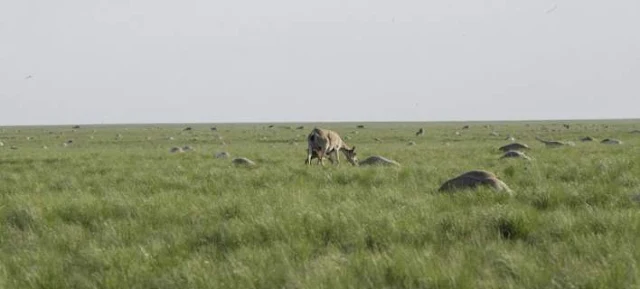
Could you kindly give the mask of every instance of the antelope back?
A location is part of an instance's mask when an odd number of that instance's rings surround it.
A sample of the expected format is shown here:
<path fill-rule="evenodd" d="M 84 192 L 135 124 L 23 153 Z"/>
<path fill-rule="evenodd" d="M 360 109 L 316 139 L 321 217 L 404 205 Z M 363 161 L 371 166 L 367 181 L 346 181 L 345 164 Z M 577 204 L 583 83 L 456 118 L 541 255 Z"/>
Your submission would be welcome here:
<path fill-rule="evenodd" d="M 347 146 L 339 135 L 339 134 L 334 131 L 327 131 L 327 134 L 329 142 L 329 148 L 332 149 L 338 149 L 347 148 Z"/>
<path fill-rule="evenodd" d="M 307 138 L 309 147 L 314 150 L 318 150 L 324 148 L 327 141 L 326 132 L 323 130 L 318 128 L 314 128 L 310 133 Z"/>
<path fill-rule="evenodd" d="M 339 135 L 335 132 L 327 129 L 314 128 L 308 136 L 308 145 L 314 149 L 322 149 L 326 150 L 339 149 L 343 147 L 343 142 Z"/>

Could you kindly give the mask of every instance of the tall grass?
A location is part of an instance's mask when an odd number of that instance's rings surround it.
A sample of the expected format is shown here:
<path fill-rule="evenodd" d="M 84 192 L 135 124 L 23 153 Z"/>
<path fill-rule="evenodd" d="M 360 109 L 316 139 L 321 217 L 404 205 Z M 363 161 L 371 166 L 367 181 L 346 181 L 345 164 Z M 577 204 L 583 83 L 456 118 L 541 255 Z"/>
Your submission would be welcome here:
<path fill-rule="evenodd" d="M 186 133 L 181 126 L 83 127 L 75 132 L 63 127 L 3 128 L 0 138 L 6 145 L 0 149 L 0 288 L 635 288 L 639 286 L 640 205 L 631 198 L 640 192 L 640 136 L 627 133 L 640 122 L 574 123 L 566 130 L 560 123 L 538 122 L 534 123 L 492 123 L 490 128 L 474 122 L 469 130 L 460 130 L 462 124 L 450 123 L 408 124 L 366 124 L 363 130 L 352 124 L 321 125 L 351 137 L 347 142 L 358 147 L 360 158 L 377 154 L 399 161 L 401 168 L 353 167 L 344 161 L 339 167 L 304 166 L 306 133 L 313 127 L 298 130 L 279 125 L 218 125 L 215 133 L 203 125 L 191 125 L 195 130 Z M 444 194 L 436 191 L 443 181 L 474 168 L 493 171 L 514 190 L 513 196 L 485 189 Z M 532 161 L 516 159 L 499 160 L 498 147 L 509 142 L 503 139 L 510 133 L 531 147 Z M 249 158 L 257 162 L 256 168 L 234 167 L 229 159 L 215 159 L 218 150 Z M 549 139 L 576 141 L 576 147 L 550 149 L 533 139 L 537 135 Z M 578 142 L 580 136 L 620 138 L 625 144 L 618 146 Z M 171 154 L 168 149 L 186 144 L 196 148 L 194 152 Z M 424 136 L 414 137 L 419 126 L 427 130 Z M 75 141 L 68 147 L 60 145 L 69 138 Z M 495 129 L 502 136 L 490 136 Z"/>

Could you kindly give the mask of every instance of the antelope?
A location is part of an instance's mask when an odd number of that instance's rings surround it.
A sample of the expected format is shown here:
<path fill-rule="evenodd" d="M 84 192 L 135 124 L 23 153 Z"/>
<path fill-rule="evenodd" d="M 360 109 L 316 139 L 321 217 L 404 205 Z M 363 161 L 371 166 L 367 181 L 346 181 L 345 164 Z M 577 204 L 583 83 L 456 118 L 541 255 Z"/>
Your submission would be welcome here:
<path fill-rule="evenodd" d="M 476 188 L 480 186 L 488 186 L 492 188 L 497 191 L 505 191 L 510 194 L 512 191 L 505 183 L 497 178 L 496 175 L 490 172 L 481 170 L 473 170 L 475 171 L 470 171 L 456 177 L 445 182 L 439 189 L 440 192 L 449 192 L 466 188 Z"/>
<path fill-rule="evenodd" d="M 179 147 L 172 147 L 169 151 L 172 153 L 181 153 L 185 151 L 181 148 Z M 66 143 L 62 144 L 66 146 Z"/>
<path fill-rule="evenodd" d="M 229 158 L 230 156 L 231 155 L 227 152 L 223 152 L 225 151 L 216 153 L 215 157 L 219 159 L 225 158 Z"/>
<path fill-rule="evenodd" d="M 528 145 L 520 143 L 512 143 L 503 146 L 499 148 L 499 150 L 504 152 L 513 151 L 517 151 L 530 149 Z"/>
<path fill-rule="evenodd" d="M 305 164 L 310 164 L 310 160 L 317 159 L 318 159 L 318 154 L 316 150 L 313 150 L 312 153 L 312 155 L 310 159 L 305 158 Z M 332 154 L 327 154 L 328 156 L 328 158 L 332 165 L 336 163 L 335 162 Z"/>
<path fill-rule="evenodd" d="M 522 158 L 526 160 L 531 160 L 531 158 L 522 152 L 520 151 L 512 150 L 514 151 L 508 151 L 505 153 L 503 155 L 500 159 L 509 158 Z"/>
<path fill-rule="evenodd" d="M 327 130 L 329 129 L 314 128 L 308 136 L 307 138 L 308 144 L 308 152 L 306 164 L 310 165 L 314 152 L 317 154 L 318 164 L 324 166 L 324 156 L 327 155 L 331 158 L 335 157 L 336 164 L 339 165 L 339 151 L 343 153 L 349 162 L 353 165 L 357 165 L 357 161 L 355 147 L 349 147 L 335 131 Z"/>
<path fill-rule="evenodd" d="M 622 141 L 615 139 L 610 139 L 608 138 L 601 141 L 602 144 L 614 144 L 614 145 L 618 144 L 622 144 Z"/>
<path fill-rule="evenodd" d="M 257 164 L 253 161 L 247 158 L 243 157 L 239 157 L 232 160 L 232 162 L 234 165 L 251 167 L 256 165 Z"/>
<path fill-rule="evenodd" d="M 570 142 L 552 141 L 547 141 L 542 139 L 538 137 L 535 139 L 543 143 L 548 147 L 554 147 L 567 146 L 571 146 L 575 145 L 574 143 Z"/>
<path fill-rule="evenodd" d="M 375 155 L 358 162 L 359 167 L 360 166 L 365 166 L 369 165 L 374 166 L 400 166 L 400 164 L 395 161 L 381 156 Z"/>

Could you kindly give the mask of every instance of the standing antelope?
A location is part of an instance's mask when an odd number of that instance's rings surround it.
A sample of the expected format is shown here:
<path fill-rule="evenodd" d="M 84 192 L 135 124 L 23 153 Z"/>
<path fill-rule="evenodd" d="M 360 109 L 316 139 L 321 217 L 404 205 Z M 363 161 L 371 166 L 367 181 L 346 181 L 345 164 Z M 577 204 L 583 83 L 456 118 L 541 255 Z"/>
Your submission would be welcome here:
<path fill-rule="evenodd" d="M 326 129 L 314 128 L 308 136 L 307 138 L 308 142 L 308 154 L 306 163 L 310 166 L 312 157 L 316 153 L 318 160 L 318 164 L 324 165 L 323 160 L 325 155 L 333 156 L 338 166 L 339 164 L 339 151 L 343 153 L 349 162 L 353 165 L 357 165 L 357 161 L 355 147 L 349 147 L 336 132 Z"/>

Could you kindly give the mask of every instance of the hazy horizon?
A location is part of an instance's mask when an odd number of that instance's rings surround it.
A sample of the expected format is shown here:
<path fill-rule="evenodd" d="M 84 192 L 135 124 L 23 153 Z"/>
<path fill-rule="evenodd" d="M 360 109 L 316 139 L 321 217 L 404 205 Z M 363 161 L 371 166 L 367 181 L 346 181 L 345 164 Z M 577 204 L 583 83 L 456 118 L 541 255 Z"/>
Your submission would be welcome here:
<path fill-rule="evenodd" d="M 21 125 L 283 122 L 453 121 L 611 119 L 635 119 L 640 117 L 640 35 L 636 31 L 639 24 L 640 1 L 622 0 L 605 4 L 592 0 L 523 1 L 465 0 L 442 3 L 424 3 L 416 0 L 397 2 L 375 0 L 302 2 L 293 0 L 217 2 L 190 0 L 180 2 L 142 0 L 138 1 L 64 0 L 60 1 L 27 0 L 0 2 L 0 126 Z"/>

